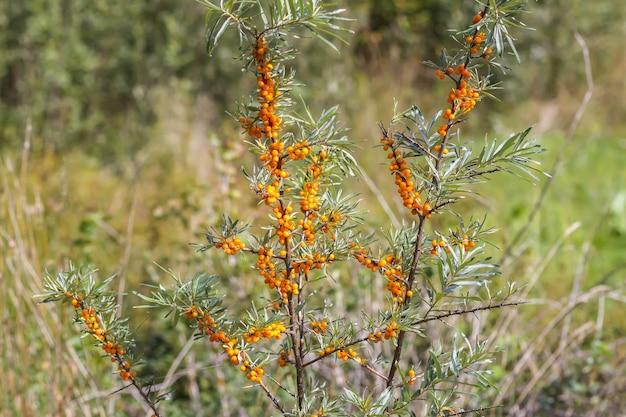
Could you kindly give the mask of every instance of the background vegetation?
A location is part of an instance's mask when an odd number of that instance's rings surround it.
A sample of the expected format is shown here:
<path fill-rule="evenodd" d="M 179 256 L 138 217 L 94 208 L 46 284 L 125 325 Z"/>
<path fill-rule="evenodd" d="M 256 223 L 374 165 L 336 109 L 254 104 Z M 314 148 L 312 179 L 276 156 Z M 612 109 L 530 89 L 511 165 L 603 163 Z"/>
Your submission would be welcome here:
<path fill-rule="evenodd" d="M 191 1 L 160 0 L 155 2 L 26 0 L 0 3 L 0 182 L 0 361 L 5 385 L 0 395 L 0 415 L 142 415 L 128 392 L 110 394 L 119 388 L 108 363 L 86 348 L 70 319 L 70 312 L 54 306 L 36 304 L 31 295 L 41 292 L 42 272 L 67 266 L 68 259 L 98 267 L 103 278 L 117 273 L 118 291 L 140 290 L 141 284 L 166 281 L 154 263 L 168 266 L 182 276 L 204 270 L 235 275 L 246 284 L 236 291 L 243 300 L 253 283 L 245 281 L 248 265 L 223 265 L 223 258 L 199 254 L 187 243 L 200 241 L 199 233 L 218 220 L 224 210 L 245 219 L 256 212 L 237 167 L 248 157 L 237 124 L 224 115 L 243 90 L 231 50 L 224 44 L 211 59 L 204 54 L 204 8 Z M 503 348 L 495 378 L 503 392 L 492 397 L 476 398 L 474 406 L 503 405 L 494 415 L 626 415 L 625 316 L 626 172 L 621 166 L 626 149 L 624 54 L 625 12 L 619 1 L 554 0 L 530 2 L 526 22 L 537 30 L 517 32 L 522 65 L 514 64 L 499 102 L 481 102 L 471 128 L 502 136 L 535 123 L 534 134 L 549 151 L 543 155 L 544 169 L 553 173 L 553 178 L 532 188 L 522 181 L 504 177 L 489 183 L 485 196 L 466 202 L 468 210 L 489 211 L 489 223 L 503 226 L 493 238 L 503 265 L 503 279 L 523 284 L 529 305 L 480 318 L 492 341 Z M 355 19 L 349 45 L 336 54 L 304 38 L 296 76 L 309 87 L 301 92 L 314 111 L 339 103 L 350 137 L 362 146 L 358 159 L 367 176 L 351 183 L 371 212 L 397 219 L 401 202 L 383 188 L 380 153 L 372 149 L 380 135 L 376 122 L 390 119 L 394 97 L 402 108 L 418 100 L 423 110 L 440 108 L 443 95 L 433 73 L 419 62 L 435 57 L 460 19 L 471 14 L 472 1 L 460 6 L 456 0 L 340 1 Z M 265 404 L 248 391 L 237 391 L 242 378 L 219 366 L 223 357 L 200 346 L 191 346 L 179 330 L 128 307 L 145 364 L 141 371 L 160 380 L 169 371 L 176 383 L 169 415 L 240 415 L 239 405 Z M 336 293 L 348 309 L 354 304 L 349 287 L 337 285 Z M 122 301 L 129 307 L 138 301 L 129 295 Z"/>

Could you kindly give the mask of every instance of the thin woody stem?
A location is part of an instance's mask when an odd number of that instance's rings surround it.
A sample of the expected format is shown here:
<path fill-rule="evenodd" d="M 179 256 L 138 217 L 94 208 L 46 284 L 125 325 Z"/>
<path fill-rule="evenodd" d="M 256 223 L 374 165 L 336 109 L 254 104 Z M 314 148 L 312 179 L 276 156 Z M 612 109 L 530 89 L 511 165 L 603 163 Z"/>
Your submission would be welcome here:
<path fill-rule="evenodd" d="M 490 304 L 485 306 L 477 307 L 469 309 L 459 309 L 448 311 L 444 313 L 437 315 L 429 317 L 424 318 L 411 323 L 412 326 L 418 325 L 433 321 L 440 320 L 454 316 L 469 314 L 481 311 L 496 309 L 512 306 L 516 306 L 524 304 L 527 302 L 518 301 L 514 302 L 503 302 L 499 304 Z"/>
<path fill-rule="evenodd" d="M 418 228 L 412 260 L 406 288 L 407 291 L 411 289 L 416 278 L 417 266 L 422 252 L 421 247 L 424 233 L 426 216 L 420 214 Z M 387 379 L 387 387 L 392 387 L 396 371 L 396 367 L 400 359 L 402 353 L 403 345 L 406 335 L 406 331 L 400 330 L 397 339 L 397 343 L 390 366 L 389 373 Z M 448 120 L 445 135 L 443 136 L 439 151 L 435 156 L 434 173 L 440 173 L 445 147 L 450 137 L 450 127 L 459 122 L 454 120 Z M 463 74 L 459 74 L 458 79 L 451 77 L 454 82 L 457 89 L 459 88 L 463 79 Z M 465 68 L 469 65 L 472 59 L 472 54 L 469 50 L 464 63 Z M 410 297 L 406 297 L 402 303 L 402 307 L 406 307 L 410 301 Z M 438 182 L 438 177 L 433 174 L 432 183 Z M 485 6 L 482 12 L 483 17 L 487 12 L 489 7 Z M 477 35 L 479 29 L 475 29 L 473 37 Z M 455 104 L 450 105 L 454 108 Z"/>
<path fill-rule="evenodd" d="M 259 386 L 264 390 L 266 394 L 270 399 L 279 411 L 283 414 L 285 414 L 285 412 L 284 408 L 276 396 L 274 396 L 266 385 L 261 381 L 259 381 Z"/>
<path fill-rule="evenodd" d="M 408 279 L 407 288 L 406 286 L 407 291 L 411 289 L 416 277 L 417 266 L 422 252 L 421 248 L 425 227 L 425 216 L 420 215 L 417 235 Z M 393 380 L 395 376 L 396 368 L 401 356 L 403 343 L 407 332 L 400 330 L 397 341 L 397 345 L 395 349 L 391 363 L 386 385 L 390 388 L 393 384 Z M 410 297 L 405 297 L 402 306 L 404 307 L 410 302 Z"/>

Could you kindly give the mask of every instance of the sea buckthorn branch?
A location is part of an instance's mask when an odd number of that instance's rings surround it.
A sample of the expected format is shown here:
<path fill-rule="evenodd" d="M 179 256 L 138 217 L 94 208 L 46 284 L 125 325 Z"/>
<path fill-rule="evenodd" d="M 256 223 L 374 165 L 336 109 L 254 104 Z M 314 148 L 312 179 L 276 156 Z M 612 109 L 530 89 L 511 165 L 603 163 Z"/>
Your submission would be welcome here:
<path fill-rule="evenodd" d="M 229 319 L 216 288 L 221 279 L 203 273 L 185 282 L 166 271 L 176 281 L 173 290 L 156 285 L 149 296 L 138 294 L 149 306 L 166 308 L 177 319 L 184 319 L 197 335 L 220 347 L 228 358 L 256 387 L 260 387 L 282 415 L 348 415 L 358 410 L 368 415 L 409 414 L 411 401 L 428 399 L 428 415 L 450 415 L 458 390 L 451 384 L 462 383 L 461 375 L 473 377 L 477 385 L 489 385 L 481 366 L 489 357 L 485 342 L 453 344 L 451 351 L 432 345 L 426 364 L 411 364 L 405 354 L 407 336 L 428 337 L 422 324 L 510 305 L 511 293 L 491 295 L 486 281 L 498 270 L 484 258 L 484 220 L 465 225 L 459 215 L 459 227 L 444 234 L 430 228 L 430 219 L 450 208 L 457 200 L 472 191 L 466 186 L 483 179 L 488 173 L 513 170 L 533 175 L 532 156 L 539 150 L 527 140 L 528 130 L 502 141 L 486 143 L 478 156 L 473 156 L 471 144 L 461 142 L 458 128 L 492 86 L 483 68 L 503 68 L 496 58 L 512 40 L 506 28 L 514 25 L 519 0 L 495 0 L 481 6 L 455 55 L 443 54 L 439 63 L 430 65 L 454 84 L 448 95 L 448 106 L 428 122 L 416 106 L 394 117 L 392 125 L 403 125 L 400 129 L 382 126 L 381 147 L 388 153 L 389 169 L 410 220 L 386 235 L 388 246 L 375 250 L 370 237 L 364 237 L 355 229 L 361 222 L 354 197 L 338 191 L 346 175 L 358 170 L 350 152 L 350 144 L 337 120 L 337 108 L 328 109 L 315 118 L 305 106 L 303 115 L 297 114 L 289 94 L 296 81 L 284 62 L 296 55 L 287 40 L 309 31 L 326 42 L 337 36 L 335 21 L 343 19 L 316 0 L 222 1 L 218 6 L 207 0 L 199 0 L 209 8 L 208 50 L 212 51 L 220 37 L 232 28 L 239 33 L 243 66 L 255 79 L 254 90 L 232 116 L 241 125 L 243 138 L 258 157 L 255 167 L 244 173 L 269 219 L 259 237 L 249 233 L 249 227 L 225 215 L 222 226 L 208 229 L 202 251 L 216 249 L 228 256 L 240 255 L 250 257 L 269 297 L 259 309 L 252 301 L 246 319 Z M 315 295 L 324 293 L 330 267 L 352 259 L 381 276 L 389 294 L 389 305 L 370 319 L 364 311 L 361 323 L 333 317 L 327 308 L 311 311 Z M 330 399 L 332 394 L 316 385 L 314 363 L 332 361 L 363 367 L 375 385 L 361 394 L 347 388 L 344 395 Z M 136 378 L 123 362 L 121 372 L 130 372 L 129 381 Z M 90 307 L 82 319 L 93 323 Z M 443 117 L 445 129 L 435 127 Z M 487 304 L 478 294 L 487 292 Z M 276 375 L 285 375 L 285 381 L 278 381 Z"/>
<path fill-rule="evenodd" d="M 441 157 L 448 153 L 446 144 L 450 138 L 450 128 L 459 123 L 458 117 L 467 115 L 475 106 L 483 95 L 489 95 L 488 91 L 496 87 L 489 85 L 490 73 L 480 77 L 479 70 L 482 65 L 472 63 L 478 59 L 487 65 L 487 69 L 498 68 L 504 72 L 508 69 L 492 56 L 494 47 L 499 58 L 504 53 L 506 44 L 519 61 L 513 38 L 508 34 L 508 27 L 525 27 L 523 23 L 517 20 L 517 15 L 522 12 L 526 1 L 522 0 L 491 2 L 483 6 L 481 10 L 472 18 L 472 26 L 458 34 L 464 40 L 456 40 L 464 46 L 459 48 L 455 55 L 450 56 L 443 52 L 437 65 L 427 61 L 426 64 L 436 68 L 436 75 L 442 80 L 448 78 L 454 82 L 454 86 L 448 94 L 448 102 L 451 106 L 444 110 L 442 116 L 447 122 L 439 128 L 437 132 L 441 138 L 441 143 L 437 145 L 435 150 L 438 154 L 437 164 L 441 163 Z"/>
<path fill-rule="evenodd" d="M 266 318 L 265 323 L 257 325 L 260 330 L 252 329 L 251 322 L 260 323 L 260 317 L 251 315 L 248 321 L 237 329 L 225 315 L 225 309 L 222 305 L 222 300 L 213 284 L 218 280 L 217 276 L 211 276 L 201 273 L 185 283 L 168 270 L 164 270 L 175 282 L 175 287 L 170 289 L 159 286 L 150 286 L 153 290 L 150 296 L 137 293 L 139 297 L 148 303 L 142 308 L 165 308 L 169 310 L 168 315 L 173 313 L 175 318 L 184 317 L 188 320 L 189 326 L 197 330 L 198 337 L 207 337 L 210 342 L 218 344 L 222 348 L 230 363 L 246 374 L 246 378 L 260 386 L 280 412 L 286 412 L 278 399 L 262 380 L 264 371 L 260 364 L 264 361 L 253 361 L 250 356 L 255 352 L 254 345 L 263 338 L 280 338 L 280 334 L 284 332 L 284 327 L 280 321 Z"/>
<path fill-rule="evenodd" d="M 68 271 L 60 271 L 54 276 L 48 273 L 44 280 L 44 293 L 36 296 L 44 298 L 42 302 L 49 302 L 62 301 L 71 305 L 75 309 L 74 321 L 84 327 L 82 334 L 95 340 L 95 346 L 99 347 L 109 357 L 110 361 L 117 364 L 117 373 L 126 384 L 121 390 L 132 386 L 139 394 L 156 417 L 161 416 L 157 406 L 162 396 L 155 396 L 150 386 L 140 380 L 134 367 L 140 363 L 132 354 L 134 343 L 126 319 L 117 317 L 119 306 L 116 302 L 117 295 L 105 289 L 115 277 L 109 278 L 101 282 L 97 283 L 95 270 L 77 268 L 70 264 Z"/>
<path fill-rule="evenodd" d="M 522 305 L 527 303 L 522 301 L 516 301 L 506 302 L 507 301 L 494 304 L 490 304 L 482 306 L 465 309 L 457 309 L 439 313 L 435 315 L 423 318 L 418 320 L 411 325 L 418 326 L 433 321 L 437 321 L 456 316 L 471 314 L 482 311 Z M 514 288 L 509 288 L 509 296 L 514 293 Z"/>
<path fill-rule="evenodd" d="M 461 142 L 458 126 L 466 120 L 480 99 L 496 86 L 489 85 L 491 67 L 505 69 L 497 60 L 493 53 L 500 57 L 503 53 L 505 44 L 512 47 L 513 41 L 506 28 L 517 24 L 516 16 L 524 2 L 503 0 L 483 5 L 473 18 L 471 27 L 460 34 L 464 39 L 459 42 L 460 47 L 450 55 L 443 51 L 438 64 L 425 63 L 435 69 L 438 78 L 451 80 L 454 84 L 447 97 L 449 107 L 441 111 L 428 121 L 416 105 L 394 117 L 392 125 L 401 124 L 405 129 L 396 131 L 381 125 L 382 137 L 380 143 L 390 162 L 389 169 L 394 178 L 398 193 L 404 206 L 416 220 L 406 229 L 410 237 L 400 242 L 388 238 L 389 248 L 403 247 L 404 256 L 400 273 L 385 274 L 393 308 L 397 311 L 395 318 L 400 324 L 397 339 L 386 382 L 388 388 L 395 387 L 394 378 L 401 360 L 406 334 L 414 332 L 406 323 L 411 323 L 419 330 L 419 325 L 440 314 L 448 314 L 449 306 L 461 304 L 466 307 L 457 311 L 470 311 L 474 308 L 487 309 L 494 305 L 508 305 L 506 296 L 498 302 L 489 294 L 488 304 L 477 307 L 466 304 L 471 300 L 481 300 L 476 296 L 463 295 L 460 290 L 467 287 L 483 287 L 489 278 L 498 273 L 497 266 L 490 263 L 484 254 L 483 235 L 490 232 L 483 229 L 484 222 L 471 222 L 466 228 L 461 216 L 459 229 L 445 236 L 434 231 L 435 237 L 429 242 L 426 231 L 427 221 L 435 214 L 442 212 L 472 190 L 466 186 L 483 180 L 487 174 L 502 171 L 525 174 L 536 179 L 533 156 L 542 150 L 527 139 L 528 130 L 511 136 L 503 141 L 494 141 L 485 145 L 478 155 L 473 155 L 471 144 Z M 363 248 L 355 253 L 357 260 L 370 269 L 385 273 L 385 268 Z M 428 273 L 424 268 L 429 265 L 435 266 L 435 274 Z M 433 128 L 441 117 L 446 123 L 437 129 Z M 438 259 L 429 259 L 423 256 L 428 251 Z M 421 285 L 417 285 L 417 277 L 421 276 Z M 458 143 L 450 142 L 457 137 Z"/>
<path fill-rule="evenodd" d="M 347 241 L 355 236 L 350 232 L 350 217 L 355 208 L 339 194 L 328 192 L 342 173 L 351 170 L 352 159 L 346 151 L 350 147 L 338 126 L 336 109 L 330 109 L 316 119 L 307 111 L 305 118 L 287 110 L 292 104 L 288 97 L 290 88 L 294 85 L 293 72 L 288 75 L 282 62 L 292 57 L 293 50 L 284 41 L 286 35 L 294 35 L 299 30 L 304 29 L 323 39 L 337 28 L 332 21 L 337 20 L 339 11 L 327 12 L 318 1 L 279 1 L 266 6 L 261 2 L 255 2 L 260 20 L 250 17 L 247 9 L 233 7 L 233 2 L 209 7 L 211 14 L 216 12 L 217 18 L 211 27 L 209 43 L 214 46 L 217 39 L 230 26 L 238 28 L 244 46 L 241 58 L 245 68 L 254 74 L 257 84 L 252 100 L 235 116 L 250 140 L 253 152 L 258 154 L 260 166 L 247 175 L 252 189 L 271 212 L 266 235 L 255 238 L 249 249 L 237 236 L 234 228 L 226 224 L 221 233 L 206 233 L 207 243 L 202 249 L 217 248 L 230 255 L 240 252 L 256 255 L 256 268 L 270 291 L 279 297 L 270 304 L 276 313 L 283 312 L 278 321 L 259 320 L 254 307 L 243 324 L 244 330 L 240 335 L 249 346 L 266 338 L 287 339 L 276 358 L 279 366 L 295 366 L 296 410 L 303 411 L 305 397 L 304 360 L 310 349 L 307 335 L 310 329 L 306 327 L 303 290 L 310 285 L 313 271 L 324 271 L 329 264 L 346 259 L 349 253 Z M 355 358 L 355 352 L 340 350 L 338 354 L 345 358 Z M 258 369 L 254 382 L 262 382 L 263 369 Z"/>
<path fill-rule="evenodd" d="M 298 35 L 302 28 L 306 28 L 308 32 L 322 41 L 332 48 L 337 49 L 332 40 L 345 41 L 340 34 L 349 30 L 337 25 L 337 22 L 351 20 L 341 16 L 345 9 L 329 9 L 327 4 L 320 0 L 276 0 L 265 3 L 261 1 L 220 1 L 218 5 L 209 0 L 195 0 L 208 8 L 206 21 L 212 23 L 207 28 L 207 53 L 211 55 L 219 40 L 230 28 L 238 28 L 241 32 L 252 33 L 259 19 L 267 31 L 279 31 L 287 34 Z"/>
<path fill-rule="evenodd" d="M 183 316 L 188 322 L 189 326 L 197 331 L 198 337 L 207 337 L 210 342 L 218 344 L 223 350 L 232 365 L 238 366 L 241 371 L 246 373 L 246 377 L 254 382 L 258 382 L 262 372 L 250 358 L 245 344 L 241 339 L 248 341 L 248 337 L 253 338 L 245 331 L 245 326 L 236 328 L 226 316 L 225 309 L 222 305 L 222 299 L 215 288 L 214 283 L 219 279 L 215 275 L 199 274 L 188 281 L 184 281 L 176 277 L 171 271 L 163 269 L 175 282 L 174 288 L 148 285 L 152 290 L 150 295 L 135 294 L 148 303 L 141 308 L 164 308 L 168 310 L 167 315 L 173 315 L 176 320 Z M 270 334 L 264 332 L 263 337 Z M 249 349 L 251 353 L 255 349 Z"/>
<path fill-rule="evenodd" d="M 228 255 L 233 255 L 246 248 L 245 243 L 241 241 L 238 235 L 242 234 L 251 226 L 248 224 L 240 224 L 239 220 L 234 220 L 227 216 L 224 216 L 222 225 L 219 230 L 212 226 L 204 235 L 208 243 L 205 245 L 198 245 L 201 252 L 214 248 L 221 249 Z"/>

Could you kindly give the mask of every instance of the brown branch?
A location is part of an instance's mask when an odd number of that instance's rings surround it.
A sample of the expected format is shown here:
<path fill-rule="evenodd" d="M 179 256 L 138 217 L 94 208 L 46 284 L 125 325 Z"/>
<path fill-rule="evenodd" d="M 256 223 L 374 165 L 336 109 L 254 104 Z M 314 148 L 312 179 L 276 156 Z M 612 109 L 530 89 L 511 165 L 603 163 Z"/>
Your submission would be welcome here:
<path fill-rule="evenodd" d="M 406 287 L 407 291 L 411 289 L 416 277 L 417 266 L 422 252 L 421 245 L 424 233 L 426 216 L 420 215 L 418 229 L 412 261 L 408 278 L 408 282 Z M 393 386 L 393 381 L 396 370 L 396 364 L 399 362 L 402 351 L 402 346 L 406 335 L 405 331 L 400 330 L 398 336 L 397 343 L 391 363 L 389 373 L 387 377 L 387 387 Z M 406 297 L 403 303 L 403 307 L 405 306 L 410 302 L 410 298 Z"/>
<path fill-rule="evenodd" d="M 503 406 L 492 406 L 490 407 L 484 407 L 473 409 L 457 412 L 456 412 L 452 414 L 447 414 L 446 417 L 455 416 L 460 416 L 472 413 L 480 412 L 488 410 L 497 409 L 495 408 L 500 408 Z"/>
<path fill-rule="evenodd" d="M 437 320 L 442 320 L 453 316 L 469 314 L 477 312 L 482 311 L 520 305 L 526 304 L 528 302 L 518 301 L 516 302 L 504 302 L 499 304 L 483 306 L 470 309 L 460 309 L 447 311 L 447 312 L 436 316 L 428 317 L 418 320 L 410 324 L 413 326 Z"/>
<path fill-rule="evenodd" d="M 471 179 L 478 176 L 486 175 L 502 171 L 507 169 L 500 167 L 499 167 L 485 171 L 475 171 L 469 174 L 464 175 L 457 177 L 452 178 L 448 181 L 454 182 L 452 181 L 457 181 L 465 179 Z"/>
<path fill-rule="evenodd" d="M 285 414 L 285 411 L 283 407 L 280 403 L 278 399 L 272 394 L 267 386 L 261 381 L 259 381 L 259 385 L 265 392 L 270 399 L 274 404 L 279 411 L 283 414 Z"/>

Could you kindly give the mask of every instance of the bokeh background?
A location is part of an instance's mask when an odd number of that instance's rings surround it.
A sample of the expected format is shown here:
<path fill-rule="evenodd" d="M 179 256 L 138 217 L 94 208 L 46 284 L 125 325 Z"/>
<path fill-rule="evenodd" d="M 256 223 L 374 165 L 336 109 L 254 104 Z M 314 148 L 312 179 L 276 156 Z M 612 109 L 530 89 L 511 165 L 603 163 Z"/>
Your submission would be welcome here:
<path fill-rule="evenodd" d="M 236 307 L 258 286 L 246 258 L 229 259 L 210 252 L 199 254 L 190 243 L 202 242 L 202 230 L 219 222 L 223 213 L 249 221 L 263 221 L 267 213 L 257 208 L 239 167 L 253 163 L 237 123 L 226 114 L 251 88 L 236 59 L 237 39 L 226 36 L 211 58 L 205 55 L 204 8 L 193 1 L 165 0 L 130 2 L 120 0 L 0 1 L 0 364 L 3 386 L 0 392 L 0 416 L 140 416 L 146 413 L 128 392 L 111 394 L 120 386 L 110 366 L 72 324 L 70 307 L 38 304 L 33 295 L 42 292 L 42 276 L 74 263 L 96 267 L 103 278 L 116 274 L 115 291 L 142 291 L 142 284 L 169 282 L 155 264 L 166 266 L 183 278 L 204 270 L 225 276 L 225 292 Z M 620 0 L 531 0 L 522 19 L 531 29 L 514 31 L 522 64 L 507 57 L 510 68 L 496 101 L 482 101 L 463 128 L 464 138 L 502 137 L 534 125 L 532 136 L 548 151 L 540 156 L 542 168 L 553 176 L 533 183 L 503 175 L 479 187 L 477 197 L 462 204 L 463 213 L 488 216 L 487 224 L 499 228 L 493 236 L 493 253 L 504 269 L 495 287 L 514 280 L 529 304 L 483 317 L 481 332 L 501 350 L 494 362 L 494 381 L 501 391 L 473 396 L 470 406 L 502 405 L 484 414 L 520 416 L 567 416 L 626 415 L 626 295 L 624 291 L 626 260 L 626 107 L 623 95 L 626 90 L 626 10 Z M 346 181 L 348 189 L 359 194 L 372 219 L 368 227 L 375 231 L 402 217 L 401 203 L 390 191 L 388 176 L 380 175 L 385 156 L 375 146 L 380 135 L 377 123 L 390 121 L 395 99 L 401 109 L 417 103 L 427 115 L 445 107 L 446 87 L 421 61 L 436 58 L 440 49 L 450 44 L 450 28 L 462 28 L 476 11 L 473 1 L 441 0 L 339 0 L 353 30 L 337 53 L 313 39 L 298 39 L 299 56 L 292 64 L 304 86 L 296 91 L 315 113 L 337 104 L 365 176 Z M 199 342 L 179 356 L 191 333 L 158 315 L 132 308 L 140 299 L 130 294 L 120 298 L 136 336 L 138 353 L 145 359 L 141 375 L 159 382 L 169 369 L 175 376 L 174 392 L 164 406 L 169 415 L 271 415 L 265 399 L 253 390 L 241 390 L 244 376 L 224 365 L 219 352 Z M 357 307 L 351 282 L 338 280 L 331 292 L 351 314 Z"/>

